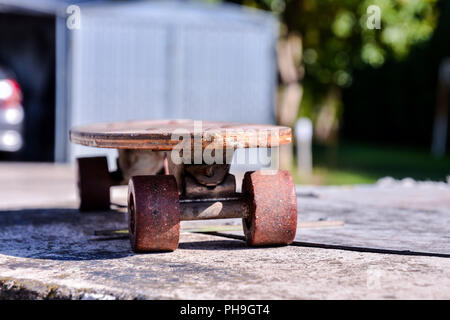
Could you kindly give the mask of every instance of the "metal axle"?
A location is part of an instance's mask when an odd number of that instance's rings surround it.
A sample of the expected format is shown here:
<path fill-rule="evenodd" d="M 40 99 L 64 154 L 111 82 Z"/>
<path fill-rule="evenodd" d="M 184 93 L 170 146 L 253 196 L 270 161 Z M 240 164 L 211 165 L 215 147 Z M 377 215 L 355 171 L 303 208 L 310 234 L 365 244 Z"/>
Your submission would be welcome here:
<path fill-rule="evenodd" d="M 220 219 L 233 218 L 246 218 L 249 214 L 249 208 L 247 203 L 243 197 L 239 196 L 232 196 L 234 197 L 206 199 L 180 199 L 180 220 L 184 221 L 187 220 Z"/>

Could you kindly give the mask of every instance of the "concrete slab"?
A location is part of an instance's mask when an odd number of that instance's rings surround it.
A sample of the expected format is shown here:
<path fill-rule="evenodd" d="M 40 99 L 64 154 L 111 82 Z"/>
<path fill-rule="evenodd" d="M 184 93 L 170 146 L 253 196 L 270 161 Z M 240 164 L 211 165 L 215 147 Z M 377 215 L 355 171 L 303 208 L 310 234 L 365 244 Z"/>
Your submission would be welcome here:
<path fill-rule="evenodd" d="M 443 183 L 416 183 L 412 185 L 405 185 L 400 182 L 389 186 L 382 185 L 346 187 L 297 187 L 300 224 L 295 239 L 298 244 L 310 244 L 326 246 L 345 247 L 363 250 L 375 251 L 379 250 L 417 254 L 442 256 L 450 258 L 450 185 Z M 222 235 L 243 235 L 240 227 L 232 231 L 221 231 Z M 235 225 L 240 226 L 240 221 L 235 221 Z"/>
<path fill-rule="evenodd" d="M 0 298 L 31 298 L 36 299 L 55 298 L 88 299 L 336 299 L 398 299 L 403 298 L 450 299 L 450 259 L 438 257 L 397 255 L 295 246 L 271 248 L 248 248 L 243 241 L 215 236 L 186 232 L 205 224 L 200 221 L 183 225 L 179 250 L 172 253 L 145 254 L 135 255 L 130 251 L 128 239 L 94 235 L 97 230 L 123 229 L 126 225 L 126 216 L 120 212 L 100 212 L 86 215 L 78 212 L 73 168 L 59 165 L 0 164 L 0 176 L 2 180 L 0 187 Z M 331 220 L 341 217 L 331 216 L 335 210 L 330 206 L 339 199 L 352 206 L 354 214 L 364 216 L 366 210 L 358 209 L 350 200 L 355 197 L 357 188 L 347 190 L 341 195 L 332 188 L 307 188 L 299 190 L 303 210 L 319 213 L 314 219 L 323 218 Z M 212 221 L 208 222 L 209 228 L 226 227 L 237 228 L 240 222 L 232 219 L 227 225 Z M 429 202 L 425 207 L 433 212 L 446 213 L 446 207 Z M 112 192 L 116 202 L 123 201 L 120 189 Z M 383 220 L 385 208 L 380 208 L 379 217 L 371 215 L 373 221 Z M 305 229 L 320 234 L 336 228 Z M 379 197 L 373 207 L 382 203 L 391 208 L 393 206 Z M 445 228 L 431 230 L 440 234 Z M 410 213 L 418 212 L 415 206 Z M 384 229 L 393 227 L 386 223 Z M 347 214 L 343 220 L 350 221 Z"/>

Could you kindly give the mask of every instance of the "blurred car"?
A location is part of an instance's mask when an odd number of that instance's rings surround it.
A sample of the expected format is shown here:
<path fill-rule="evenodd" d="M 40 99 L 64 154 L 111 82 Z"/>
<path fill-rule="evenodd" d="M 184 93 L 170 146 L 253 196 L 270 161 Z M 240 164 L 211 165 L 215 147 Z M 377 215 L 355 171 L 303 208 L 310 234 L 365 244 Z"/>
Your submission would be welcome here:
<path fill-rule="evenodd" d="M 0 151 L 13 152 L 17 152 L 22 148 L 23 144 L 24 112 L 22 104 L 22 92 L 19 84 L 13 75 L 4 68 L 0 67 Z"/>

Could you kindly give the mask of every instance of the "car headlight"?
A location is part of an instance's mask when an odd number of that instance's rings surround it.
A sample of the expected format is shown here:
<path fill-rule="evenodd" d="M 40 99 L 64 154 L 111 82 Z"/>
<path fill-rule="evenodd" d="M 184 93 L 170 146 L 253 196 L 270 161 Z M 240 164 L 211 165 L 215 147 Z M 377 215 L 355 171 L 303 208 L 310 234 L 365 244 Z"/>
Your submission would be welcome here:
<path fill-rule="evenodd" d="M 10 107 L 6 109 L 4 113 L 4 117 L 5 121 L 9 124 L 14 125 L 21 123 L 24 117 L 24 113 L 22 107 L 20 106 L 16 106 L 14 107 Z"/>
<path fill-rule="evenodd" d="M 6 100 L 9 98 L 10 98 L 14 91 L 14 89 L 10 81 L 6 80 L 0 80 L 0 100 Z"/>
<path fill-rule="evenodd" d="M 22 138 L 21 134 L 16 131 L 10 130 L 6 130 L 8 131 L 4 131 L 0 132 L 0 149 L 1 149 L 12 152 L 17 151 L 22 147 Z"/>

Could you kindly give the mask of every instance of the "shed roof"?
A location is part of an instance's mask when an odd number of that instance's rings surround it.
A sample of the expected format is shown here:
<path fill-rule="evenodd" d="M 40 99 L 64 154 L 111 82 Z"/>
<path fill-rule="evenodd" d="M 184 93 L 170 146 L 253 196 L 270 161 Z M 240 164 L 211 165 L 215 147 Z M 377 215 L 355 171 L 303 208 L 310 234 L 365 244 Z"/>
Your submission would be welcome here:
<path fill-rule="evenodd" d="M 74 4 L 79 5 L 82 9 L 84 14 L 107 15 L 112 17 L 128 15 L 139 18 L 159 17 L 163 18 L 180 19 L 184 21 L 188 20 L 195 21 L 199 19 L 203 20 L 212 20 L 219 19 L 237 23 L 240 22 L 266 22 L 270 20 L 274 21 L 276 19 L 270 13 L 256 9 L 228 3 L 215 4 L 202 1 L 178 1 L 174 0 L 164 1 L 160 0 L 154 1 L 117 1 L 113 2 L 104 0 L 0 0 L 0 11 L 12 11 L 27 12 L 33 14 L 45 14 L 65 16 L 67 6 Z"/>

